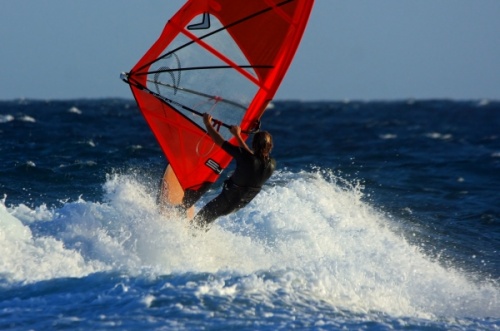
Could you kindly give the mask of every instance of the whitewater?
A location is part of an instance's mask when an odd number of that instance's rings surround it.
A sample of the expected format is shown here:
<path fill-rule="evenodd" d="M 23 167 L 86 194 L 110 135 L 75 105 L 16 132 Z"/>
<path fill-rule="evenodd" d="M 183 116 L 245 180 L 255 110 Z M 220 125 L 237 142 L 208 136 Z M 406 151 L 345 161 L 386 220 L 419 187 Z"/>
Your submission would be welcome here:
<path fill-rule="evenodd" d="M 3 257 L 0 271 L 3 283 L 31 283 L 58 278 L 84 277 L 99 272 L 124 274 L 137 277 L 157 277 L 162 275 L 211 274 L 210 279 L 192 284 L 197 295 L 258 300 L 259 304 L 272 306 L 277 294 L 286 306 L 328 306 L 335 310 L 347 309 L 354 314 L 384 313 L 393 316 L 433 319 L 447 316 L 462 317 L 500 317 L 499 291 L 497 285 L 488 282 L 476 283 L 458 270 L 444 267 L 430 260 L 416 247 L 409 245 L 404 238 L 394 233 L 395 222 L 362 201 L 362 187 L 344 182 L 336 176 L 319 171 L 315 173 L 298 173 L 280 172 L 258 197 L 247 208 L 221 219 L 208 233 L 199 233 L 188 226 L 186 219 L 163 216 L 156 207 L 154 192 L 136 178 L 125 175 L 110 175 L 103 188 L 105 192 L 103 202 L 78 201 L 67 202 L 60 208 L 52 209 L 42 205 L 33 209 L 22 204 L 11 208 L 0 205 L 2 225 L 0 235 L 3 243 L 0 253 Z M 151 305 L 157 298 L 150 296 L 147 304 Z M 201 203 L 213 197 L 209 195 Z"/>

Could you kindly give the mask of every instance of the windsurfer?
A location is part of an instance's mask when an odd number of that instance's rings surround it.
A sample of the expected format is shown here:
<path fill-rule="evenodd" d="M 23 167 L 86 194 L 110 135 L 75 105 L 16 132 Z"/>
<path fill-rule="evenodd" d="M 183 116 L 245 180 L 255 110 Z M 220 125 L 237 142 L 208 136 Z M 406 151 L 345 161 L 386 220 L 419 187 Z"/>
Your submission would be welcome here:
<path fill-rule="evenodd" d="M 235 146 L 226 141 L 212 125 L 212 116 L 208 114 L 204 114 L 203 120 L 209 135 L 215 144 L 219 146 L 236 160 L 236 169 L 230 178 L 225 182 L 221 193 L 201 209 L 191 222 L 196 227 L 208 230 L 212 222 L 221 216 L 227 215 L 244 207 L 260 192 L 262 186 L 269 178 L 272 174 L 276 166 L 276 161 L 269 155 L 273 146 L 272 137 L 270 133 L 263 131 L 255 133 L 252 143 L 252 149 L 250 149 L 241 136 L 241 128 L 238 126 L 232 126 L 230 130 L 238 142 L 239 146 Z"/>

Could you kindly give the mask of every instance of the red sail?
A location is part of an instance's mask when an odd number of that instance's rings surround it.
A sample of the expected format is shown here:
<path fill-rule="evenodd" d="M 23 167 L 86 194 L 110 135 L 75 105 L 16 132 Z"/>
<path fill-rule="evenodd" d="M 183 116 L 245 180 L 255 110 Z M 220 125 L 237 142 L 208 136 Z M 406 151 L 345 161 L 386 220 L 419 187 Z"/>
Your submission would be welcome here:
<path fill-rule="evenodd" d="M 146 54 L 124 78 L 130 85 L 138 105 L 164 152 L 183 190 L 194 195 L 192 204 L 208 186 L 216 181 L 221 172 L 232 159 L 210 140 L 203 125 L 201 114 L 208 112 L 221 123 L 220 132 L 226 140 L 232 137 L 228 129 L 232 125 L 240 125 L 243 131 L 251 132 L 273 97 L 287 70 L 298 47 L 313 5 L 313 0 L 189 0 L 166 25 L 160 37 Z"/>

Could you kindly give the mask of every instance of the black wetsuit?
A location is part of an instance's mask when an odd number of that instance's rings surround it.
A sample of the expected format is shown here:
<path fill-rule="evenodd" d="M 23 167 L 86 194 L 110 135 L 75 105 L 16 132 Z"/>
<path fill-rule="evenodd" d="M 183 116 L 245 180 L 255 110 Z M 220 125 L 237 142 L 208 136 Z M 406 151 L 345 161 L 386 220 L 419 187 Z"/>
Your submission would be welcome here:
<path fill-rule="evenodd" d="M 226 215 L 239 209 L 247 205 L 260 191 L 262 186 L 272 174 L 276 166 L 276 161 L 272 158 L 264 160 L 252 154 L 244 148 L 237 147 L 225 141 L 222 146 L 223 150 L 233 156 L 236 161 L 236 169 L 230 178 L 225 181 L 222 192 L 199 211 L 194 220 L 197 226 L 206 227 L 218 217 Z"/>

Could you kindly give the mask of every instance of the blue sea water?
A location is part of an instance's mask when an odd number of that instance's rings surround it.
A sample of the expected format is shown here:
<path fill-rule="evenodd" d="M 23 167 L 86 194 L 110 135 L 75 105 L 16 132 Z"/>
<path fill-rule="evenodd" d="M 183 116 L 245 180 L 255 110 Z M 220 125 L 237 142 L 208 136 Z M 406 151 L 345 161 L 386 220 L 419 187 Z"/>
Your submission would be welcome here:
<path fill-rule="evenodd" d="M 415 100 L 384 102 L 278 102 L 263 115 L 263 128 L 273 132 L 275 143 L 274 155 L 280 166 L 259 196 L 246 208 L 219 220 L 208 233 L 193 237 L 184 220 L 161 215 L 155 205 L 157 188 L 166 160 L 132 100 L 104 99 L 55 101 L 24 100 L 0 101 L 0 329 L 19 330 L 348 330 L 500 330 L 500 102 L 484 101 Z M 196 205 L 198 209 L 218 192 L 220 182 Z M 220 178 L 230 175 L 231 167 Z"/>

